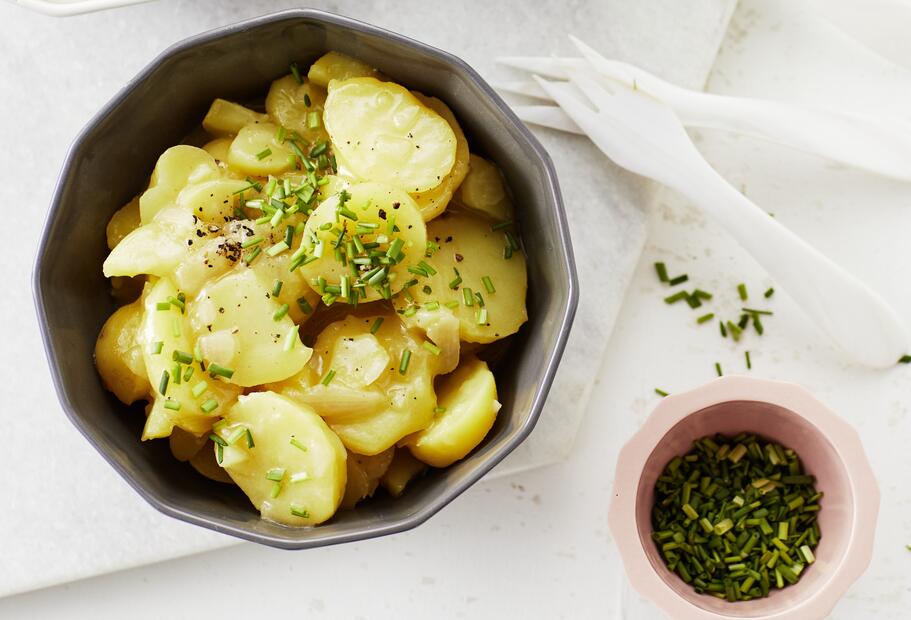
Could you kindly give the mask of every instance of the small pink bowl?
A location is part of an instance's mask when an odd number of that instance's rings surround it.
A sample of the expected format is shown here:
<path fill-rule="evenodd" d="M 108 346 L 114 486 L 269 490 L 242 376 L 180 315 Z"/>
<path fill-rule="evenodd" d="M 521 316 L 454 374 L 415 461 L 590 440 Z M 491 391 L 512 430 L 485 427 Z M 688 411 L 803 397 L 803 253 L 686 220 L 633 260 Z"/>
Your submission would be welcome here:
<path fill-rule="evenodd" d="M 619 454 L 609 515 L 610 529 L 633 587 L 675 620 L 737 618 L 810 620 L 827 616 L 851 584 L 865 571 L 871 559 L 880 498 L 877 483 L 856 431 L 802 387 L 788 383 L 728 375 L 690 391 L 665 398 Z M 816 562 L 807 568 L 798 584 L 779 590 L 773 589 L 767 598 L 733 604 L 695 591 L 667 569 L 650 535 L 655 480 L 673 456 L 687 452 L 695 439 L 718 433 L 733 435 L 744 431 L 758 434 L 797 450 L 807 473 L 817 476 L 816 488 L 824 493 L 818 518 L 822 537 L 815 552 Z"/>

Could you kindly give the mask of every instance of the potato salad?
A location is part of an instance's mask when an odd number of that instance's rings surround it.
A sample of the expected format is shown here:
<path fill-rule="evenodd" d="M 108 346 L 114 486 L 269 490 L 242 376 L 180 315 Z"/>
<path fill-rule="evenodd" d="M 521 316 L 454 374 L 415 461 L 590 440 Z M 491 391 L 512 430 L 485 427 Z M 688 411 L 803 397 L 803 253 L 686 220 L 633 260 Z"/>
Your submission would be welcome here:
<path fill-rule="evenodd" d="M 160 154 L 145 190 L 113 215 L 106 229 L 110 253 L 102 267 L 119 307 L 104 324 L 96 342 L 95 361 L 104 386 L 125 404 L 146 403 L 142 440 L 167 439 L 174 457 L 212 480 L 239 486 L 264 519 L 293 527 L 314 526 L 382 491 L 396 497 L 429 468 L 444 468 L 466 457 L 489 434 L 500 408 L 495 377 L 487 362 L 502 350 L 489 345 L 516 333 L 526 320 L 526 265 L 516 228 L 511 195 L 498 166 L 472 151 L 454 114 L 441 100 L 410 90 L 356 59 L 331 51 L 305 70 L 297 65 L 272 83 L 264 100 L 244 104 L 216 98 L 194 136 Z"/>

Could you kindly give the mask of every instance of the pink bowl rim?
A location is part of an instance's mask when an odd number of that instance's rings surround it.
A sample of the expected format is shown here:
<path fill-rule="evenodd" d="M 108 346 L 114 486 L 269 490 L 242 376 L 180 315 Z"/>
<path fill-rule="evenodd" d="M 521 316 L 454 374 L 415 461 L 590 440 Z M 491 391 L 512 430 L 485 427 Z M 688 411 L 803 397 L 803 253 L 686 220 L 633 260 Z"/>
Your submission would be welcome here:
<path fill-rule="evenodd" d="M 693 620 L 738 618 L 742 616 L 720 614 L 700 608 L 682 598 L 664 582 L 651 565 L 642 547 L 636 523 L 636 500 L 641 472 L 658 441 L 679 422 L 689 415 L 710 406 L 733 401 L 755 401 L 781 406 L 808 420 L 834 447 L 845 467 L 853 497 L 854 516 L 844 557 L 832 576 L 805 600 L 790 609 L 778 613 L 751 616 L 749 620 L 803 620 L 827 616 L 850 586 L 863 574 L 871 561 L 880 497 L 877 482 L 856 430 L 805 389 L 797 384 L 742 376 L 724 376 L 691 390 L 665 397 L 642 426 L 619 452 L 608 518 L 610 532 L 621 556 L 625 571 L 634 589 L 642 596 L 650 600 L 675 620 Z"/>

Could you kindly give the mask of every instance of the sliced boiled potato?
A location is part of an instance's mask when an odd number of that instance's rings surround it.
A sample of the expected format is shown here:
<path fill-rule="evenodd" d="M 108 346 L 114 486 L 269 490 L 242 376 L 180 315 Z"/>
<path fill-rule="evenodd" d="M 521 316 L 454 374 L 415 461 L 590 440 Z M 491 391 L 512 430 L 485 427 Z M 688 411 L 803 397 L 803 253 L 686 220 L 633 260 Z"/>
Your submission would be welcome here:
<path fill-rule="evenodd" d="M 390 292 L 395 294 L 410 277 L 407 270 L 423 260 L 426 247 L 426 227 L 414 202 L 403 190 L 379 183 L 358 183 L 347 190 L 348 200 L 342 204 L 340 194 L 329 198 L 318 206 L 306 223 L 303 246 L 308 255 L 321 255 L 318 259 L 301 266 L 300 271 L 312 285 L 321 276 L 331 285 L 341 286 L 342 278 L 353 278 L 350 267 L 337 260 L 334 249 L 339 232 L 344 228 L 348 239 L 356 233 L 363 243 L 379 242 L 377 250 L 385 252 L 396 239 L 401 239 L 401 258 L 398 263 L 382 266 L 389 276 Z M 373 301 L 382 298 L 381 287 L 368 284 L 360 287 L 352 280 L 349 285 L 364 291 L 360 301 Z M 357 228 L 364 225 L 377 227 L 371 232 L 357 234 Z M 354 214 L 357 220 L 338 215 L 342 207 Z M 366 265 L 359 268 L 359 274 L 368 273 L 374 266 Z M 393 223 L 400 231 L 388 234 Z"/>
<path fill-rule="evenodd" d="M 218 137 L 233 136 L 238 134 L 245 125 L 268 122 L 268 115 L 257 112 L 239 104 L 218 98 L 212 102 L 208 112 L 202 122 L 203 128 L 212 135 Z"/>
<path fill-rule="evenodd" d="M 459 320 L 452 312 L 445 308 L 437 308 L 432 310 L 422 307 L 418 307 L 415 313 L 406 319 L 406 324 L 410 327 L 423 331 L 429 341 L 439 349 L 436 361 L 436 373 L 441 374 L 447 374 L 453 371 L 458 365 L 462 349 L 461 336 L 461 325 Z"/>
<path fill-rule="evenodd" d="M 465 214 L 448 211 L 428 224 L 428 238 L 439 244 L 441 248 L 426 260 L 437 273 L 419 280 L 419 285 L 409 289 L 415 305 L 404 296 L 395 297 L 396 307 L 403 313 L 402 320 L 410 326 L 417 326 L 416 314 L 407 317 L 408 306 L 427 309 L 427 304 L 440 304 L 439 312 L 453 312 L 460 322 L 461 339 L 466 342 L 489 343 L 516 332 L 527 319 L 525 302 L 527 287 L 527 276 L 524 255 L 517 249 L 508 260 L 504 257 L 505 237 L 502 231 L 493 231 L 489 222 Z M 483 282 L 486 275 L 496 291 L 490 294 Z M 479 293 L 484 302 L 483 310 L 475 295 Z M 466 294 L 471 298 L 471 305 L 466 304 Z"/>
<path fill-rule="evenodd" d="M 222 447 L 222 466 L 266 519 L 292 526 L 314 525 L 325 521 L 335 514 L 345 492 L 346 476 L 346 453 L 343 445 L 322 419 L 309 407 L 272 392 L 259 392 L 240 397 L 225 417 L 225 423 L 216 430 L 227 446 Z M 254 440 L 252 448 L 245 438 L 248 430 Z"/>
<path fill-rule="evenodd" d="M 306 79 L 299 83 L 293 75 L 289 75 L 274 81 L 270 87 L 265 103 L 267 111 L 274 122 L 292 132 L 297 132 L 307 144 L 329 139 L 323 125 L 322 117 L 326 96 L 325 88 L 317 85 Z"/>
<path fill-rule="evenodd" d="M 231 383 L 246 387 L 282 380 L 299 372 L 310 358 L 311 350 L 301 344 L 297 327 L 286 312 L 282 314 L 280 304 L 271 297 L 272 282 L 263 282 L 254 271 L 242 265 L 220 278 L 207 284 L 196 297 L 189 313 L 194 332 L 198 337 L 204 358 L 234 371 L 230 379 Z"/>
<path fill-rule="evenodd" d="M 424 339 L 415 336 L 389 311 L 378 314 L 351 315 L 324 328 L 314 344 L 314 354 L 304 371 L 277 388 L 297 401 L 308 404 L 324 417 L 349 450 L 363 455 L 375 455 L 388 449 L 405 436 L 424 428 L 430 423 L 436 403 L 433 387 L 433 378 L 438 372 L 438 356 L 423 346 Z M 407 350 L 408 362 L 404 366 L 402 360 Z"/>
<path fill-rule="evenodd" d="M 279 304 L 289 304 L 288 315 L 294 323 L 299 325 L 306 322 L 313 314 L 320 302 L 320 295 L 310 287 L 300 269 L 290 272 L 291 252 L 285 252 L 273 257 L 263 253 L 248 268 L 255 272 L 261 283 L 271 283 L 269 289 L 273 287 L 276 280 L 280 280 L 282 284 L 279 295 L 272 298 Z"/>
<path fill-rule="evenodd" d="M 456 200 L 469 210 L 498 222 L 512 220 L 513 212 L 513 206 L 502 175 L 499 169 L 491 162 L 475 154 L 471 154 L 469 161 L 469 170 L 462 183 L 456 196 Z"/>
<path fill-rule="evenodd" d="M 352 169 L 359 178 L 386 182 L 401 188 L 410 193 L 427 191 L 441 184 L 455 166 L 457 139 L 449 123 L 437 113 L 423 104 L 410 91 L 399 85 L 367 77 L 330 82 L 324 113 L 324 121 L 335 151 Z"/>
<path fill-rule="evenodd" d="M 227 472 L 217 463 L 215 451 L 213 442 L 207 441 L 203 447 L 189 460 L 190 465 L 200 474 L 209 479 L 221 483 L 234 484 L 233 480 Z"/>
<path fill-rule="evenodd" d="M 151 389 L 144 363 L 142 348 L 137 339 L 144 309 L 142 298 L 128 305 L 121 307 L 109 317 L 102 328 L 95 345 L 95 362 L 105 388 L 112 392 L 119 400 L 128 405 L 138 400 L 147 398 Z"/>
<path fill-rule="evenodd" d="M 344 497 L 341 504 L 342 508 L 351 509 L 362 500 L 371 497 L 379 484 L 380 479 L 389 468 L 396 448 L 389 449 L 372 457 L 349 452 L 347 456 L 347 482 Z"/>
<path fill-rule="evenodd" d="M 143 299 L 144 314 L 137 342 L 141 347 L 148 378 L 152 388 L 152 402 L 143 433 L 143 440 L 169 436 L 175 426 L 196 435 L 206 433 L 218 417 L 232 404 L 240 389 L 221 380 L 213 378 L 194 362 L 189 365 L 194 369 L 189 381 L 183 379 L 187 366 L 179 365 L 179 373 L 175 372 L 175 351 L 192 354 L 194 347 L 189 320 L 173 303 L 168 309 L 159 309 L 159 303 L 163 307 L 178 296 L 179 291 L 167 277 L 161 277 L 150 289 Z M 169 377 L 166 383 L 161 379 L 166 371 Z M 187 302 L 187 312 L 191 311 L 191 303 Z"/>
<path fill-rule="evenodd" d="M 450 172 L 439 185 L 427 191 L 411 194 L 418 206 L 424 220 L 429 221 L 443 212 L 468 172 L 469 168 L 469 148 L 467 140 L 455 116 L 446 104 L 434 97 L 429 97 L 413 91 L 414 96 L 426 106 L 439 114 L 451 127 L 456 138 L 456 145 L 455 162 Z"/>
<path fill-rule="evenodd" d="M 228 165 L 243 173 L 258 176 L 276 175 L 290 170 L 294 167 L 293 158 L 294 154 L 288 142 L 279 142 L 277 135 L 278 126 L 271 123 L 257 123 L 247 125 L 242 128 L 232 143 L 228 155 Z"/>
<path fill-rule="evenodd" d="M 427 469 L 427 465 L 417 459 L 406 449 L 402 448 L 398 448 L 389 467 L 380 480 L 381 485 L 385 488 L 388 493 L 394 497 L 399 497 L 404 491 L 408 483 L 422 473 Z"/>
<path fill-rule="evenodd" d="M 172 454 L 178 461 L 185 462 L 189 461 L 200 452 L 200 450 L 209 442 L 208 435 L 196 435 L 179 428 L 174 428 L 169 437 L 169 446 Z"/>
<path fill-rule="evenodd" d="M 341 53 L 333 51 L 324 55 L 312 64 L 308 73 L 308 80 L 325 89 L 331 80 L 345 80 L 356 77 L 380 77 L 379 71 L 363 62 Z"/>
<path fill-rule="evenodd" d="M 103 264 L 103 272 L 105 276 L 133 276 L 145 274 L 163 277 L 170 275 L 178 265 L 187 255 L 190 247 L 187 242 L 195 238 L 195 222 L 193 216 L 185 209 L 174 206 L 159 211 L 153 220 L 137 228 L 125 236 L 113 249 Z"/>
<path fill-rule="evenodd" d="M 124 238 L 131 232 L 140 226 L 141 222 L 139 204 L 139 198 L 137 195 L 128 203 L 116 211 L 107 224 L 106 231 L 107 244 L 109 249 L 113 249 Z"/>
<path fill-rule="evenodd" d="M 202 148 L 212 156 L 217 162 L 227 162 L 231 144 L 233 142 L 233 138 L 217 138 L 206 143 Z"/>
<path fill-rule="evenodd" d="M 226 178 L 208 181 L 188 186 L 181 191 L 177 198 L 177 204 L 199 219 L 206 222 L 221 225 L 230 220 L 234 215 L 234 210 L 238 203 L 239 193 L 250 187 L 250 183 L 244 180 Z"/>
<path fill-rule="evenodd" d="M 463 458 L 481 442 L 492 427 L 500 408 L 494 377 L 485 362 L 470 355 L 462 361 L 456 371 L 442 378 L 437 390 L 438 407 L 444 410 L 438 413 L 429 427 L 409 438 L 406 443 L 412 454 L 421 461 L 436 467 L 446 467 Z"/>
<path fill-rule="evenodd" d="M 141 220 L 144 225 L 151 222 L 158 212 L 174 203 L 181 190 L 188 185 L 217 178 L 222 174 L 214 158 L 203 149 L 186 145 L 179 145 L 167 149 L 159 158 L 151 177 L 149 187 L 140 197 L 140 208 Z"/>

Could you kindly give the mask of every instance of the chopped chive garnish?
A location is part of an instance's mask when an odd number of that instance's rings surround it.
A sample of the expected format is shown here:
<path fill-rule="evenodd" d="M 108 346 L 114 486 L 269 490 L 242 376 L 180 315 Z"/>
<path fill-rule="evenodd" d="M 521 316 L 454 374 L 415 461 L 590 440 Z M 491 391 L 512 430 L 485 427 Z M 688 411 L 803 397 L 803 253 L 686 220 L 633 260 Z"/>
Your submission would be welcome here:
<path fill-rule="evenodd" d="M 229 445 L 233 445 L 243 437 L 245 436 L 247 431 L 246 427 L 240 427 L 235 430 L 226 440 Z"/>
<path fill-rule="evenodd" d="M 491 228 L 492 231 L 497 231 L 506 229 L 513 225 L 513 221 L 504 221 L 492 225 Z"/>
<path fill-rule="evenodd" d="M 208 369 L 210 375 L 214 377 L 215 376 L 219 376 L 224 378 L 229 379 L 233 376 L 235 370 L 225 367 L 213 362 L 209 364 Z"/>
<path fill-rule="evenodd" d="M 283 346 L 283 351 L 287 352 L 293 350 L 297 342 L 298 338 L 298 327 L 294 325 L 289 328 L 285 336 Z"/>
<path fill-rule="evenodd" d="M 219 403 L 214 399 L 209 399 L 201 404 L 200 407 L 201 410 L 206 413 L 210 413 L 217 408 Z"/>
<path fill-rule="evenodd" d="M 697 322 L 698 324 L 702 324 L 711 320 L 715 317 L 714 313 L 708 313 L 697 318 Z"/>
<path fill-rule="evenodd" d="M 157 341 L 153 342 L 150 348 L 151 355 L 157 355 L 161 353 L 164 344 L 163 341 Z"/>
<path fill-rule="evenodd" d="M 309 94 L 305 93 L 304 98 L 304 103 L 306 107 L 311 107 L 312 103 Z"/>
<path fill-rule="evenodd" d="M 666 266 L 663 262 L 655 262 L 654 267 L 658 277 L 661 282 L 669 282 L 669 277 L 667 271 Z"/>
<path fill-rule="evenodd" d="M 272 468 L 267 471 L 265 477 L 266 479 L 279 482 L 284 478 L 286 471 L 284 468 Z"/>
<path fill-rule="evenodd" d="M 290 307 L 288 303 L 283 303 L 279 308 L 275 310 L 272 316 L 273 321 L 280 321 L 288 312 Z"/>
<path fill-rule="evenodd" d="M 216 460 L 219 465 L 221 465 L 223 461 L 224 445 L 220 444 L 216 444 Z"/>
<path fill-rule="evenodd" d="M 712 294 L 697 288 L 693 290 L 692 296 L 702 300 L 708 301 L 714 298 Z"/>
<path fill-rule="evenodd" d="M 204 381 L 200 381 L 190 390 L 194 398 L 199 398 L 208 388 L 208 384 Z"/>
<path fill-rule="evenodd" d="M 273 297 L 277 297 L 280 295 L 283 285 L 283 281 L 279 279 L 275 279 L 273 285 L 271 293 Z"/>
<path fill-rule="evenodd" d="M 217 445 L 224 447 L 228 445 L 226 441 L 220 436 L 218 434 L 212 433 L 207 437 Z"/>
<path fill-rule="evenodd" d="M 446 407 L 438 406 L 434 408 L 434 413 L 445 413 L 446 411 Z"/>
<path fill-rule="evenodd" d="M 168 370 L 163 370 L 160 379 L 159 383 L 158 390 L 161 395 L 166 395 L 170 377 Z"/>
<path fill-rule="evenodd" d="M 477 316 L 476 323 L 479 325 L 486 325 L 488 321 L 488 312 L 487 308 L 481 307 L 477 312 Z"/>
<path fill-rule="evenodd" d="M 274 499 L 278 497 L 282 490 L 282 484 L 279 482 L 274 482 L 271 488 L 270 493 L 270 498 Z"/>
<path fill-rule="evenodd" d="M 399 372 L 401 375 L 405 375 L 407 371 L 409 364 L 411 355 L 411 351 L 407 349 L 402 351 L 400 363 L 399 368 Z"/>
<path fill-rule="evenodd" d="M 475 299 L 472 290 L 466 287 L 462 289 L 464 305 L 467 306 L 473 306 Z"/>
<path fill-rule="evenodd" d="M 766 298 L 770 298 L 775 293 L 774 288 L 768 288 L 764 293 L 764 297 Z"/>
<path fill-rule="evenodd" d="M 752 369 L 750 352 L 748 350 L 746 351 L 745 352 L 745 357 L 746 365 L 747 369 Z"/>
<path fill-rule="evenodd" d="M 297 516 L 305 519 L 310 517 L 309 512 L 305 509 L 295 504 L 290 504 L 290 511 L 293 516 Z"/>
<path fill-rule="evenodd" d="M 662 397 L 665 397 L 669 395 L 668 392 L 665 391 L 659 388 L 654 388 L 655 393 Z"/>
<path fill-rule="evenodd" d="M 746 286 L 743 282 L 737 285 L 738 295 L 742 301 L 746 301 L 748 299 L 748 295 Z"/>
<path fill-rule="evenodd" d="M 907 364 L 911 363 L 911 355 L 906 354 L 901 357 L 898 361 L 898 363 L 905 364 Z"/>
<path fill-rule="evenodd" d="M 293 436 L 290 439 L 289 443 L 293 446 L 305 452 L 308 452 L 308 447 L 302 443 Z"/>
<path fill-rule="evenodd" d="M 300 472 L 296 472 L 289 477 L 289 482 L 293 484 L 308 480 L 310 477 L 308 473 L 304 471 Z"/>
<path fill-rule="evenodd" d="M 422 345 L 424 349 L 430 352 L 434 355 L 440 355 L 441 349 L 437 346 L 429 341 L 425 341 Z"/>
<path fill-rule="evenodd" d="M 172 335 L 177 338 L 181 336 L 181 325 L 180 320 L 176 315 L 172 320 Z"/>
<path fill-rule="evenodd" d="M 715 365 L 715 369 L 718 377 L 724 376 L 723 375 L 722 369 L 720 363 L 716 362 Z"/>
<path fill-rule="evenodd" d="M 334 369 L 330 369 L 322 379 L 320 382 L 323 386 L 328 386 L 336 375 L 336 371 Z"/>
<path fill-rule="evenodd" d="M 283 241 L 275 244 L 268 249 L 266 253 L 269 257 L 274 257 L 290 249 L 288 245 Z"/>
<path fill-rule="evenodd" d="M 296 302 L 301 311 L 305 314 L 309 314 L 313 312 L 313 308 L 309 303 L 304 297 L 299 297 Z"/>
<path fill-rule="evenodd" d="M 688 299 L 689 295 L 686 291 L 679 291 L 672 295 L 667 297 L 663 300 L 668 304 L 673 304 L 681 300 Z"/>
<path fill-rule="evenodd" d="M 179 411 L 181 408 L 181 402 L 168 399 L 164 404 L 164 408 L 175 411 Z"/>
<path fill-rule="evenodd" d="M 179 363 L 175 363 L 172 367 L 171 372 L 172 382 L 176 385 L 180 385 L 182 380 L 181 367 Z"/>
<path fill-rule="evenodd" d="M 303 82 L 299 69 L 298 64 L 294 62 L 290 64 L 290 70 L 294 78 L 298 84 L 302 84 Z"/>
<path fill-rule="evenodd" d="M 255 447 L 255 444 L 251 430 L 248 427 L 246 430 L 246 442 L 247 448 L 251 449 Z"/>
<path fill-rule="evenodd" d="M 688 281 L 688 275 L 684 274 L 670 279 L 667 283 L 671 286 L 675 286 L 684 282 Z"/>
<path fill-rule="evenodd" d="M 727 331 L 725 327 L 725 325 L 723 321 L 719 321 L 719 325 L 720 333 L 723 338 L 727 338 Z"/>
<path fill-rule="evenodd" d="M 495 288 L 490 277 L 488 276 L 483 276 L 482 281 L 486 290 L 490 295 L 496 292 Z"/>
<path fill-rule="evenodd" d="M 254 236 L 246 239 L 241 243 L 241 248 L 245 249 L 259 244 L 264 240 L 261 236 Z"/>
<path fill-rule="evenodd" d="M 447 308 L 454 309 L 458 308 L 460 306 L 459 305 L 458 301 L 454 300 L 450 300 L 444 303 L 444 304 Z"/>
<path fill-rule="evenodd" d="M 748 308 L 742 308 L 743 312 L 753 315 L 766 315 L 770 316 L 774 314 L 772 311 L 756 309 Z"/>
<path fill-rule="evenodd" d="M 195 370 L 195 366 L 189 365 L 191 366 L 187 366 L 186 370 L 184 371 L 183 378 L 183 382 L 187 382 L 191 379 L 193 375 Z"/>
<path fill-rule="evenodd" d="M 686 299 L 687 304 L 693 309 L 700 307 L 702 303 L 699 297 L 691 294 L 687 294 Z"/>
<path fill-rule="evenodd" d="M 257 160 L 261 160 L 271 155 L 272 153 L 271 149 L 267 147 L 267 148 L 255 154 L 255 156 Z"/>
<path fill-rule="evenodd" d="M 383 317 L 377 317 L 371 325 L 370 329 L 370 333 L 375 335 L 378 331 L 383 323 L 384 319 Z"/>
<path fill-rule="evenodd" d="M 165 311 L 170 310 L 172 306 L 171 306 L 170 302 L 164 301 L 166 302 L 160 302 L 156 303 L 156 310 L 161 311 Z"/>
<path fill-rule="evenodd" d="M 175 350 L 172 355 L 172 361 L 178 362 L 182 364 L 191 364 L 194 358 L 192 354 L 179 350 Z"/>

